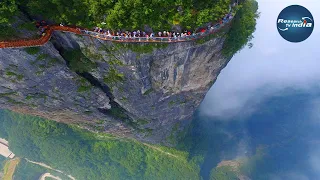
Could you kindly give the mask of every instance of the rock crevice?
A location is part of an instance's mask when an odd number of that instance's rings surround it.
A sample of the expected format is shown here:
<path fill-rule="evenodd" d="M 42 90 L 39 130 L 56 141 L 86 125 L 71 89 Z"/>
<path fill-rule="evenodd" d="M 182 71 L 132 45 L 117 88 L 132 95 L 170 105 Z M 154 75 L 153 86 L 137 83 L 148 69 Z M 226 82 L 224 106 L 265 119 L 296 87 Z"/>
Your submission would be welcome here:
<path fill-rule="evenodd" d="M 51 40 L 44 46 L 35 48 L 35 52 L 30 53 L 27 49 L 0 49 L 0 108 L 4 108 L 40 116 L 62 122 L 75 124 L 93 131 L 99 131 L 132 138 L 152 143 L 164 142 L 170 145 L 170 139 L 178 130 L 182 129 L 182 124 L 187 125 L 196 109 L 222 69 L 230 59 L 223 56 L 221 52 L 224 41 L 224 37 L 216 37 L 202 44 L 194 42 L 172 43 L 165 47 L 157 44 L 129 44 L 113 43 L 92 38 L 80 36 L 69 33 L 55 32 Z M 76 72 L 70 68 L 69 60 L 63 55 L 63 50 L 78 50 L 95 64 L 94 68 L 84 72 Z"/>

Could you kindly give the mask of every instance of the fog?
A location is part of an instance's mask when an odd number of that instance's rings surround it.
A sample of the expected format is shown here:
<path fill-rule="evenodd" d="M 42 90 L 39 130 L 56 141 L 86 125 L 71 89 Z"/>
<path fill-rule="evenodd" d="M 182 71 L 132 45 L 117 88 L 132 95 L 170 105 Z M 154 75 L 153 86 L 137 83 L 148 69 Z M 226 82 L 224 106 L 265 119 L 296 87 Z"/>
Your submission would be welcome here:
<path fill-rule="evenodd" d="M 293 162 L 289 159 L 296 159 L 297 165 L 293 167 L 289 165 L 283 172 L 269 175 L 269 179 L 276 180 L 284 179 L 299 180 L 320 179 L 320 134 L 317 130 L 320 126 L 320 29 L 318 26 L 318 20 L 320 20 L 320 0 L 258 0 L 260 14 L 252 42 L 255 45 L 250 49 L 246 47 L 234 56 L 231 61 L 218 77 L 216 82 L 206 96 L 200 107 L 199 112 L 200 116 L 205 117 L 210 121 L 235 122 L 244 122 L 241 130 L 246 133 L 253 129 L 259 129 L 256 131 L 268 132 L 269 134 L 257 134 L 262 141 L 264 136 L 275 142 L 282 138 L 285 140 L 287 136 L 282 134 L 279 136 L 275 135 L 279 129 L 271 130 L 269 132 L 264 130 L 264 125 L 271 126 L 283 123 L 285 128 L 284 132 L 289 133 L 288 137 L 293 136 L 298 132 L 302 133 L 290 149 L 294 155 L 289 158 L 285 154 L 287 149 L 279 149 L 277 153 L 283 153 L 282 161 L 269 165 L 272 166 L 284 167 Z M 308 39 L 300 43 L 294 43 L 288 42 L 281 37 L 277 31 L 276 22 L 278 16 L 282 9 L 293 4 L 301 5 L 307 8 L 313 15 L 315 24 L 314 31 Z M 254 115 L 266 109 L 269 110 L 265 102 L 270 99 L 277 97 L 283 97 L 288 96 L 288 92 L 303 92 L 301 97 L 308 96 L 302 100 L 301 106 L 298 101 L 293 103 L 294 108 L 289 104 L 289 110 L 292 115 L 281 112 L 273 112 L 275 115 L 266 118 Z M 244 156 L 247 150 L 253 149 L 251 137 L 246 135 L 238 141 L 233 151 L 234 157 L 239 157 Z M 259 118 L 264 119 L 263 125 L 255 124 L 256 127 L 249 127 L 245 122 L 248 121 L 259 121 Z M 297 121 L 302 122 L 304 126 L 290 125 L 292 119 L 293 124 Z M 229 130 L 225 129 L 225 134 L 229 135 L 222 138 L 231 137 Z M 275 122 L 274 124 L 267 124 L 268 120 Z M 296 112 L 303 108 L 303 112 Z M 282 102 L 281 106 L 286 103 Z M 270 107 L 271 111 L 275 111 Z M 228 151 L 226 149 L 221 152 Z M 302 134 L 305 133 L 306 137 Z"/>
<path fill-rule="evenodd" d="M 212 116 L 219 117 L 216 119 L 230 119 L 236 117 L 248 116 L 259 109 L 259 103 L 266 98 L 277 95 L 281 95 L 282 91 L 288 89 L 306 90 L 310 91 L 316 87 L 319 87 L 320 73 L 320 56 L 319 52 L 320 36 L 320 29 L 317 25 L 318 19 L 320 19 L 320 1 L 316 0 L 258 0 L 259 4 L 259 12 L 261 12 L 254 35 L 253 44 L 253 49 L 246 48 L 234 56 L 231 61 L 218 77 L 217 81 L 210 90 L 202 104 L 200 110 L 202 114 Z M 314 31 L 308 39 L 300 43 L 290 43 L 283 39 L 279 34 L 276 27 L 276 20 L 282 9 L 293 4 L 298 4 L 307 8 L 313 15 L 315 23 Z"/>

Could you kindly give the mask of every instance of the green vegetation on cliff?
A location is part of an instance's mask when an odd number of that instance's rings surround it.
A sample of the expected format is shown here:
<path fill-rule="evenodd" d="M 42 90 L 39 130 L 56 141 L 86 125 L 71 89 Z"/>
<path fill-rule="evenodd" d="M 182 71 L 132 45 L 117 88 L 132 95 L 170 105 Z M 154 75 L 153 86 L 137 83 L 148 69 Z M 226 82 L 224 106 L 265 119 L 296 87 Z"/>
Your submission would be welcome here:
<path fill-rule="evenodd" d="M 7 25 L 12 20 L 13 16 L 17 14 L 17 8 L 16 1 L 14 0 L 2 0 L 0 3 L 0 26 L 5 25 Z"/>
<path fill-rule="evenodd" d="M 18 14 L 17 13 L 17 6 L 15 0 L 1 0 L 0 3 L 0 40 L 7 39 L 13 36 L 13 35 L 14 30 L 11 25 L 11 21 L 13 20 L 14 15 Z"/>
<path fill-rule="evenodd" d="M 8 140 L 10 144 L 10 149 L 19 157 L 25 157 L 31 160 L 45 163 L 57 169 L 63 170 L 65 173 L 73 175 L 77 179 L 141 179 L 199 179 L 199 168 L 193 159 L 188 160 L 187 153 L 157 146 L 148 145 L 135 141 L 102 135 L 98 135 L 72 127 L 43 119 L 4 111 L 0 111 L 0 135 Z M 27 176 L 32 177 L 32 173 Z"/>
<path fill-rule="evenodd" d="M 240 6 L 233 20 L 231 29 L 230 30 L 227 35 L 226 40 L 224 43 L 223 49 L 223 53 L 227 56 L 229 57 L 233 55 L 243 48 L 253 37 L 253 32 L 255 31 L 256 21 L 259 15 L 257 11 L 258 9 L 258 2 L 254 0 L 245 0 Z"/>
<path fill-rule="evenodd" d="M 65 50 L 62 54 L 62 55 L 68 62 L 69 66 L 73 71 L 82 73 L 83 72 L 88 72 L 95 68 L 96 66 L 95 62 L 94 62 L 89 59 L 78 49 L 73 49 L 75 50 Z"/>
<path fill-rule="evenodd" d="M 263 163 L 265 156 L 265 152 L 266 150 L 261 146 L 256 149 L 256 153 L 253 155 L 248 157 L 244 157 L 232 160 L 227 161 L 223 161 L 221 165 L 212 169 L 210 173 L 210 180 L 236 180 L 241 179 L 238 177 L 256 177 L 258 171 L 257 170 L 257 165 Z"/>
<path fill-rule="evenodd" d="M 223 167 L 218 167 L 213 169 L 210 174 L 210 180 L 238 180 L 237 172 L 233 171 L 232 167 L 228 166 L 221 166 Z"/>
<path fill-rule="evenodd" d="M 67 1 L 63 0 L 20 0 L 18 4 L 29 13 L 32 15 L 40 15 L 45 18 L 59 22 L 64 22 L 88 27 L 95 26 L 104 22 L 106 23 L 106 27 L 113 29 L 125 29 L 129 30 L 138 29 L 142 29 L 146 24 L 155 30 L 170 30 L 173 25 L 181 25 L 187 28 L 194 28 L 211 21 L 215 21 L 224 16 L 229 10 L 229 6 L 232 0 L 213 0 L 209 1 L 203 0 L 149 0 L 145 1 L 141 0 L 115 0 L 117 1 L 103 0 L 99 1 L 95 0 L 71 0 Z"/>

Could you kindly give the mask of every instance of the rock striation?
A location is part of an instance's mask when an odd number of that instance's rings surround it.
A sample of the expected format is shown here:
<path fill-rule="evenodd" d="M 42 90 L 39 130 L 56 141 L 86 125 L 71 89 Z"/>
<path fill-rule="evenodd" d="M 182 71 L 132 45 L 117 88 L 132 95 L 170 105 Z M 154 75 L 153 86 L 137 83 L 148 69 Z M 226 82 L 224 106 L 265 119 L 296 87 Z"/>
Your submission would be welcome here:
<path fill-rule="evenodd" d="M 222 55 L 222 48 L 224 41 L 223 36 L 217 36 L 204 43 L 190 42 L 173 43 L 168 45 L 154 44 L 125 44 L 108 42 L 90 37 L 81 36 L 69 33 L 55 32 L 50 41 L 43 46 L 29 49 L 0 49 L 0 108 L 39 116 L 57 121 L 80 126 L 93 131 L 109 133 L 120 136 L 134 138 L 145 142 L 171 144 L 170 140 L 175 138 L 179 131 L 183 130 L 190 122 L 193 114 L 216 79 L 220 72 L 226 65 L 230 59 Z M 80 52 L 94 64 L 94 68 L 84 72 L 75 72 L 72 67 L 72 61 L 63 53 L 75 50 Z"/>

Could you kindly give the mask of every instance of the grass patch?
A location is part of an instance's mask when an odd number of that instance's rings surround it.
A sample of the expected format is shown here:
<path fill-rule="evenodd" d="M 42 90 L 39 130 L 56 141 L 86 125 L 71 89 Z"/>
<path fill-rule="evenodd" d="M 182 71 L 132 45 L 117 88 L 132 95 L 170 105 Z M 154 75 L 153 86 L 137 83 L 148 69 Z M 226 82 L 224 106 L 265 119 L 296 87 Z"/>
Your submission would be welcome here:
<path fill-rule="evenodd" d="M 218 167 L 212 170 L 210 174 L 210 180 L 235 180 L 239 179 L 238 176 L 238 172 L 236 172 L 231 168 L 233 167 L 225 166 L 220 166 L 222 167 Z"/>
<path fill-rule="evenodd" d="M 185 99 L 183 100 L 182 100 L 178 103 L 181 105 L 183 105 L 187 103 L 187 100 Z"/>
<path fill-rule="evenodd" d="M 89 92 L 93 87 L 85 78 L 81 77 L 79 77 L 81 78 L 76 80 L 77 84 L 79 84 L 79 86 L 77 90 L 77 92 L 81 93 L 85 92 Z"/>
<path fill-rule="evenodd" d="M 99 124 L 100 125 L 104 123 L 106 121 L 102 120 L 100 120 L 95 124 Z"/>
<path fill-rule="evenodd" d="M 89 72 L 95 68 L 97 67 L 96 63 L 87 58 L 81 51 L 80 49 L 76 49 L 72 50 L 67 50 L 62 53 L 63 56 L 68 62 L 70 69 L 77 72 Z"/>
<path fill-rule="evenodd" d="M 92 53 L 90 49 L 88 48 L 83 48 L 82 50 L 83 54 L 89 58 L 89 59 L 93 59 L 98 60 L 103 59 L 103 56 L 100 54 L 96 53 Z"/>
<path fill-rule="evenodd" d="M 45 100 L 47 100 L 47 95 L 43 93 L 36 93 L 32 94 L 28 94 L 25 99 L 28 100 L 34 99 L 37 98 L 37 99 L 41 98 Z"/>
<path fill-rule="evenodd" d="M 7 76 L 16 78 L 19 82 L 20 81 L 24 78 L 24 76 L 20 74 L 16 74 L 16 73 L 11 71 L 7 71 L 6 74 Z"/>
<path fill-rule="evenodd" d="M 3 180 L 12 180 L 13 178 L 14 173 L 18 164 L 19 164 L 20 160 L 20 158 L 15 158 L 11 160 L 9 160 L 7 161 L 4 167 L 4 171 Z"/>
<path fill-rule="evenodd" d="M 17 33 L 15 29 L 9 26 L 2 26 L 0 23 L 0 40 L 10 40 L 15 38 L 16 36 L 17 38 Z"/>
<path fill-rule="evenodd" d="M 38 61 L 46 59 L 49 55 L 47 54 L 40 54 L 37 58 Z"/>
<path fill-rule="evenodd" d="M 122 82 L 125 80 L 124 75 L 124 74 L 118 72 L 115 68 L 111 68 L 108 72 L 106 76 L 105 75 L 103 79 L 104 83 L 108 84 L 111 88 L 117 84 L 117 83 Z"/>
<path fill-rule="evenodd" d="M 10 92 L 8 93 L 0 93 L 0 97 L 6 97 L 12 95 L 17 95 L 17 92 Z"/>
<path fill-rule="evenodd" d="M 177 134 L 180 124 L 181 123 L 177 122 L 172 129 L 170 134 L 166 139 L 169 143 L 174 144 L 178 143 L 177 142 L 176 134 Z"/>
<path fill-rule="evenodd" d="M 44 71 L 43 70 L 39 70 L 41 71 L 38 71 L 35 73 L 37 77 L 38 76 L 43 75 Z"/>
<path fill-rule="evenodd" d="M 137 122 L 138 125 L 144 125 L 149 123 L 150 122 L 146 119 L 138 119 Z"/>
<path fill-rule="evenodd" d="M 17 101 L 11 98 L 7 97 L 8 100 L 6 101 L 12 104 L 18 105 L 22 105 L 25 103 Z"/>
<path fill-rule="evenodd" d="M 86 92 L 91 90 L 92 86 L 85 86 L 81 85 L 80 87 L 79 85 L 77 92 L 82 93 L 82 92 Z"/>
<path fill-rule="evenodd" d="M 147 137 L 148 136 L 151 135 L 153 131 L 153 129 L 149 128 L 142 128 L 137 130 L 141 133 L 145 133 Z"/>
<path fill-rule="evenodd" d="M 129 100 L 125 97 L 121 97 L 120 100 L 126 102 Z"/>
<path fill-rule="evenodd" d="M 34 55 L 40 52 L 40 48 L 38 47 L 26 47 L 28 48 L 24 48 L 24 49 L 28 54 L 33 55 Z"/>
<path fill-rule="evenodd" d="M 124 121 L 125 121 L 129 118 L 128 117 L 121 108 L 113 107 L 112 107 L 109 112 L 110 112 L 111 115 Z"/>
<path fill-rule="evenodd" d="M 50 67 L 58 63 L 59 63 L 59 59 L 57 58 L 50 58 L 50 59 L 48 63 L 48 64 Z"/>
<path fill-rule="evenodd" d="M 84 111 L 84 113 L 88 115 L 94 113 L 92 111 L 88 110 Z"/>
<path fill-rule="evenodd" d="M 171 107 L 177 103 L 173 100 L 171 100 L 171 102 L 170 100 L 168 104 L 169 106 L 170 107 Z"/>
<path fill-rule="evenodd" d="M 27 95 L 25 99 L 28 100 L 30 100 L 34 97 L 31 95 Z"/>
<path fill-rule="evenodd" d="M 113 43 L 116 48 L 121 50 L 122 49 L 132 50 L 131 51 L 139 54 L 143 54 L 152 53 L 154 49 L 166 48 L 168 45 L 167 43 L 119 43 L 115 42 Z"/>
<path fill-rule="evenodd" d="M 108 61 L 108 64 L 112 66 L 123 66 L 124 65 L 122 61 L 118 60 L 119 59 L 112 58 L 112 59 Z"/>
<path fill-rule="evenodd" d="M 20 29 L 24 29 L 30 31 L 37 31 L 37 29 L 34 23 L 32 22 L 25 22 L 27 23 L 20 24 L 18 28 Z"/>
<path fill-rule="evenodd" d="M 142 94 L 144 95 L 148 95 L 152 93 L 153 91 L 153 89 L 151 88 L 149 89 Z"/>

